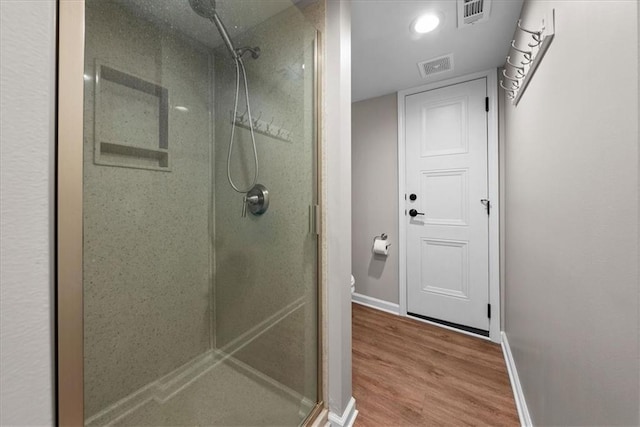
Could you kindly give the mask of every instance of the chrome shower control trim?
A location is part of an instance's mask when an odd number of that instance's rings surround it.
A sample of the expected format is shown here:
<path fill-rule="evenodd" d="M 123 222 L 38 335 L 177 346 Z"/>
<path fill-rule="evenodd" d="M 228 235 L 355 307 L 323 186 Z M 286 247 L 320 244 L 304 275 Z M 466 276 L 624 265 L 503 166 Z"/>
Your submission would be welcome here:
<path fill-rule="evenodd" d="M 248 191 L 245 197 L 246 203 L 248 209 L 252 214 L 257 216 L 264 214 L 267 210 L 269 206 L 269 193 L 266 187 L 260 184 L 256 184 L 255 186 Z"/>

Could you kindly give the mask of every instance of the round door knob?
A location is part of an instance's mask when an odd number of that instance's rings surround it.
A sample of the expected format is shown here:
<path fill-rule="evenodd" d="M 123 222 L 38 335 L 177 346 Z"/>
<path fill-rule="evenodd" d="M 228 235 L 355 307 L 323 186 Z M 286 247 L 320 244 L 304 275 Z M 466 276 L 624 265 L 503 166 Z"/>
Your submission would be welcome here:
<path fill-rule="evenodd" d="M 419 212 L 415 209 L 411 209 L 409 212 L 409 214 L 411 217 L 415 217 L 419 215 L 424 215 L 424 213 Z"/>
<path fill-rule="evenodd" d="M 411 201 L 415 201 L 417 199 L 417 195 L 413 193 L 411 194 L 410 194 L 409 198 Z"/>

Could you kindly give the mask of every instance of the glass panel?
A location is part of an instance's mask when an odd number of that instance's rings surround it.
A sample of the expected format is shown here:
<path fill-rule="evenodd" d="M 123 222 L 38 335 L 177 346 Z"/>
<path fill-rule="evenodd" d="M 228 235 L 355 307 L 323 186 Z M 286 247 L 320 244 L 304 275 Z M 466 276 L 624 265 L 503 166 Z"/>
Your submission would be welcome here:
<path fill-rule="evenodd" d="M 317 203 L 315 93 L 316 29 L 290 0 L 252 1 L 170 0 L 87 0 L 85 14 L 84 257 L 84 346 L 85 420 L 87 425 L 298 425 L 307 417 L 318 400 L 317 238 L 313 229 L 312 207 Z M 268 190 L 268 208 L 258 213 L 264 192 L 250 191 L 254 180 Z M 254 141 L 259 169 L 255 180 Z M 232 132 L 234 145 L 228 160 Z"/>

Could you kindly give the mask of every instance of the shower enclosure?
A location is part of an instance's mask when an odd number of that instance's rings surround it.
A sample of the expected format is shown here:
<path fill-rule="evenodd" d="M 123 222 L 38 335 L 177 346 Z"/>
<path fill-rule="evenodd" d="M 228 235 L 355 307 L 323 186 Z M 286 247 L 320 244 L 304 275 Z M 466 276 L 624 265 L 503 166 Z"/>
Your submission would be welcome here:
<path fill-rule="evenodd" d="M 317 57 L 319 2 L 303 9 L 290 0 L 86 0 L 82 2 L 61 0 L 60 88 L 80 87 L 75 78 L 82 79 L 82 113 L 69 117 L 65 103 L 73 104 L 73 93 L 60 93 L 60 124 L 63 136 L 68 121 L 82 122 L 82 146 L 60 139 L 59 174 L 60 265 L 59 298 L 60 417 L 76 410 L 86 425 L 301 425 L 319 404 L 318 240 L 317 119 Z M 65 65 L 80 60 L 63 52 L 67 32 L 82 34 L 83 76 L 65 75 Z M 65 282 L 64 277 L 73 277 L 73 241 L 65 230 L 80 226 L 77 287 Z M 64 22 L 67 6 L 76 11 L 81 23 Z M 81 177 L 81 189 L 71 176 Z"/>

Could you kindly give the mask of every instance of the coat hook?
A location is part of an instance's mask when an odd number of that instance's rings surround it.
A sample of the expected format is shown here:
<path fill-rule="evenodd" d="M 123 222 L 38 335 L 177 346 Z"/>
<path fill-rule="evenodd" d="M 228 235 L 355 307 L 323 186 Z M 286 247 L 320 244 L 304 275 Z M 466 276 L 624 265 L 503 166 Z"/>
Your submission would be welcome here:
<path fill-rule="evenodd" d="M 506 63 L 512 67 L 518 69 L 516 70 L 520 70 L 524 71 L 524 66 L 519 66 L 515 64 L 510 61 L 511 57 L 512 56 L 507 56 L 506 59 Z"/>
<path fill-rule="evenodd" d="M 524 66 L 519 66 L 515 64 L 510 61 L 511 56 L 507 56 L 506 60 L 506 64 L 512 67 L 516 70 L 516 78 L 521 79 L 525 77 L 525 75 Z"/>
<path fill-rule="evenodd" d="M 273 124 L 275 118 L 272 115 L 272 118 L 271 122 L 267 123 L 266 126 L 266 132 L 269 133 L 270 133 L 270 130 Z"/>
<path fill-rule="evenodd" d="M 505 91 L 509 92 L 513 92 L 519 89 L 520 88 L 516 86 L 515 83 L 512 82 L 512 87 L 510 88 L 505 87 L 504 85 L 504 81 L 502 80 L 500 80 L 500 85 Z"/>
<path fill-rule="evenodd" d="M 519 85 L 519 80 L 517 78 L 508 76 L 506 73 L 506 70 L 502 70 L 502 73 L 504 77 L 510 80 L 518 83 Z"/>
<path fill-rule="evenodd" d="M 532 46 L 533 45 L 529 44 L 530 47 L 534 47 L 539 45 L 542 41 L 542 34 L 545 28 L 544 26 L 544 22 L 543 21 L 543 26 L 541 30 L 539 31 L 533 31 L 526 29 L 522 27 L 522 21 L 520 18 L 517 23 L 517 28 L 526 33 L 530 34 L 536 43 L 536 44 Z"/>
<path fill-rule="evenodd" d="M 246 121 L 245 117 L 247 114 L 248 110 L 244 110 L 246 111 L 242 114 L 243 115 L 237 116 L 237 119 L 240 123 L 244 123 Z"/>
<path fill-rule="evenodd" d="M 525 60 L 519 62 L 523 65 L 527 65 L 533 62 L 533 58 L 532 60 L 530 53 L 529 55 L 525 54 L 524 57 Z"/>
<path fill-rule="evenodd" d="M 518 52 L 523 54 L 525 57 L 529 56 L 528 60 L 529 58 L 530 60 L 530 54 L 531 56 L 532 52 L 531 50 L 527 51 L 522 50 L 515 45 L 515 40 L 512 40 L 511 45 L 512 48 Z"/>
<path fill-rule="evenodd" d="M 523 54 L 525 61 L 520 61 L 522 65 L 527 65 L 533 61 L 532 56 L 532 52 L 530 51 L 524 51 L 520 49 L 515 46 L 515 41 L 512 41 L 511 44 L 512 48 L 518 52 Z"/>
<path fill-rule="evenodd" d="M 257 128 L 258 126 L 258 121 L 259 123 L 261 116 L 262 118 L 262 111 L 261 111 L 256 119 L 253 120 L 253 126 Z"/>
<path fill-rule="evenodd" d="M 536 40 L 536 41 L 533 45 L 532 43 L 528 43 L 528 45 L 529 47 L 534 48 L 540 45 L 542 43 L 541 39 L 540 41 Z"/>

